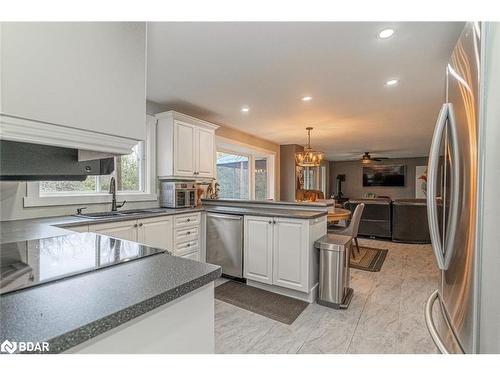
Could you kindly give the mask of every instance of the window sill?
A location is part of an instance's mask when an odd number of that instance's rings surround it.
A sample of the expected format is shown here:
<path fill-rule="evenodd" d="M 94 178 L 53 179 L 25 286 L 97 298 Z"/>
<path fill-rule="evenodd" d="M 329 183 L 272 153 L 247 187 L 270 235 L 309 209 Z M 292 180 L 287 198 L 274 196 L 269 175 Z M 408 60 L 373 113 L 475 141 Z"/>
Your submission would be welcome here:
<path fill-rule="evenodd" d="M 98 194 L 80 195 L 62 194 L 60 195 L 32 196 L 24 196 L 24 207 L 33 207 L 54 206 L 71 205 L 90 204 L 111 203 L 111 194 Z M 117 200 L 121 201 L 125 200 L 129 202 L 156 201 L 157 199 L 157 194 L 151 193 L 117 193 Z"/>

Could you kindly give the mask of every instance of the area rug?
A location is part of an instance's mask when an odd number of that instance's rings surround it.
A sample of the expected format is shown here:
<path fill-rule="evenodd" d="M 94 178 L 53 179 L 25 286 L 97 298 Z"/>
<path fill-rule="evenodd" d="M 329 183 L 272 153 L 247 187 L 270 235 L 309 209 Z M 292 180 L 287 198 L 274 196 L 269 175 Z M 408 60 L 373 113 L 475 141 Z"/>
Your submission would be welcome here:
<path fill-rule="evenodd" d="M 358 253 L 357 248 L 353 245 L 352 247 L 350 261 L 350 267 L 371 272 L 376 272 L 380 271 L 388 253 L 388 249 L 380 249 L 363 246 L 360 246 L 360 253 Z M 355 258 L 352 256 L 355 255 Z"/>
<path fill-rule="evenodd" d="M 222 301 L 272 319 L 289 325 L 293 323 L 296 319 L 309 304 L 306 302 L 253 287 L 242 283 L 231 280 L 215 288 L 215 298 Z"/>

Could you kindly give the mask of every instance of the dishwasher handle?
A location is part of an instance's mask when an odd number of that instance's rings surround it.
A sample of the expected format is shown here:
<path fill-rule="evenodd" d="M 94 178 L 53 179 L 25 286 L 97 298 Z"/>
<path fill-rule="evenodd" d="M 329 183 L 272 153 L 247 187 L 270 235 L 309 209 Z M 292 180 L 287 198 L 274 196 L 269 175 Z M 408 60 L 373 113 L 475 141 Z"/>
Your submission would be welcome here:
<path fill-rule="evenodd" d="M 225 219 L 242 221 L 243 217 L 242 215 L 232 214 L 223 214 L 207 212 L 207 217 Z"/>

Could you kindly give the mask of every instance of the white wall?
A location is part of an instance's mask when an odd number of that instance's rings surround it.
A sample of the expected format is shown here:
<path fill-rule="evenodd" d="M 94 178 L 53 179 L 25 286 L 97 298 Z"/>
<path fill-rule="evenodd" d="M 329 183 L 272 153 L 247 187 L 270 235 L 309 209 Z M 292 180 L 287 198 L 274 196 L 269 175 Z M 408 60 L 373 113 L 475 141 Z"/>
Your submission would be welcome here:
<path fill-rule="evenodd" d="M 101 133 L 116 135 L 137 140 L 144 140 L 146 135 L 145 119 L 146 83 L 146 22 L 9 22 L 2 24 L 0 57 L 2 66 L 0 84 L 2 99 L 2 113 L 8 115 Z"/>
<path fill-rule="evenodd" d="M 394 199 L 410 199 L 415 198 L 415 166 L 423 166 L 427 165 L 427 157 L 422 157 L 418 158 L 385 159 L 375 164 L 402 164 L 406 166 L 405 181 L 405 186 L 401 187 L 363 187 L 362 179 L 363 177 L 363 165 L 359 160 L 353 161 L 330 161 L 330 190 L 331 194 L 337 194 L 337 175 L 342 174 L 346 174 L 346 179 L 342 184 L 342 191 L 345 197 L 354 198 L 364 198 L 366 193 L 373 193 L 380 195 L 388 196 Z"/>

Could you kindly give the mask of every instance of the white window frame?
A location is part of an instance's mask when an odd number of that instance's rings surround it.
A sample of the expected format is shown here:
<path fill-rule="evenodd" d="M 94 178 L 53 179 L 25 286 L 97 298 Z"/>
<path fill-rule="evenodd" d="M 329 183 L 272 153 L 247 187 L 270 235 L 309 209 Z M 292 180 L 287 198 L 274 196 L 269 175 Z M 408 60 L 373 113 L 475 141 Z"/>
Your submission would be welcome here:
<path fill-rule="evenodd" d="M 249 185 L 249 200 L 255 200 L 255 157 L 264 157 L 268 159 L 267 172 L 267 200 L 275 199 L 275 174 L 276 152 L 261 148 L 220 136 L 216 136 L 216 152 L 222 152 L 234 154 L 250 158 L 249 159 L 249 167 L 248 171 L 249 175 L 248 181 Z M 217 180 L 217 168 L 215 168 L 215 176 Z"/>
<path fill-rule="evenodd" d="M 142 161 L 139 167 L 141 179 L 141 183 L 144 187 L 144 190 L 140 192 L 124 192 L 117 191 L 117 198 L 130 202 L 149 201 L 157 201 L 156 167 L 156 120 L 148 115 L 146 139 L 142 148 Z M 24 207 L 37 207 L 50 206 L 73 205 L 88 204 L 111 203 L 111 195 L 106 192 L 93 193 L 91 192 L 75 192 L 48 194 L 40 195 L 40 182 L 27 182 L 27 188 L 26 195 L 23 202 Z M 144 173 L 140 172 L 144 169 Z"/>

